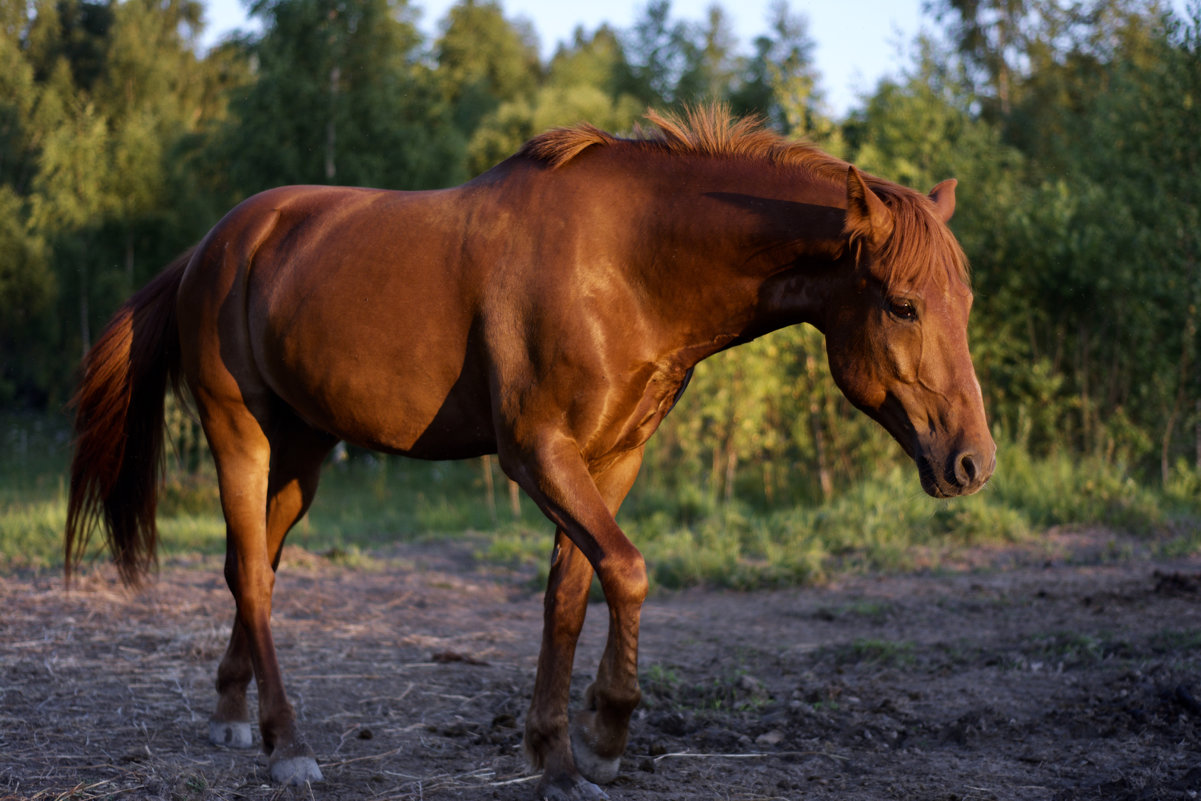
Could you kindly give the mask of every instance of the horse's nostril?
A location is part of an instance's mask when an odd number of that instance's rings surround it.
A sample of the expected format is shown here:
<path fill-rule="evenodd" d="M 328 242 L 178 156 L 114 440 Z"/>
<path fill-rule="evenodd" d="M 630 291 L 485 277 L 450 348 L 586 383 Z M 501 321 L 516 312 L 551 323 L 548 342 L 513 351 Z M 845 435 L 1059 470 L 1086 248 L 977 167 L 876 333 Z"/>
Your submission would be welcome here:
<path fill-rule="evenodd" d="M 963 452 L 957 458 L 955 464 L 955 476 L 957 481 L 960 486 L 968 486 L 974 482 L 978 474 L 975 456 L 969 452 Z"/>

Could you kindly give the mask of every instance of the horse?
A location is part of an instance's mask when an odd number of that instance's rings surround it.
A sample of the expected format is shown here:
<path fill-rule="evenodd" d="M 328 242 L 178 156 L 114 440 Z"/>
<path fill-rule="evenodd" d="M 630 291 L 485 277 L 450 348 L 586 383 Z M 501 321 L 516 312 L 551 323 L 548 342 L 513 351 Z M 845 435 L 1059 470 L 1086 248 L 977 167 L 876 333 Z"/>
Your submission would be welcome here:
<path fill-rule="evenodd" d="M 135 586 L 156 566 L 155 498 L 163 467 L 164 398 L 169 389 L 188 397 L 210 443 L 228 535 L 224 574 L 237 607 L 229 642 L 216 674 L 217 703 L 208 728 L 212 743 L 248 747 L 253 740 L 246 694 L 251 677 L 258 683 L 259 728 L 273 781 L 300 786 L 324 778 L 287 698 L 270 626 L 273 585 L 285 537 L 314 501 L 322 463 L 338 442 L 421 459 L 459 459 L 497 453 L 500 465 L 555 526 L 552 563 L 544 600 L 544 628 L 523 741 L 543 799 L 596 799 L 616 776 L 640 692 L 637 674 L 639 615 L 649 587 L 645 561 L 614 519 L 639 470 L 646 443 L 680 397 L 698 361 L 782 327 L 806 322 L 824 333 L 830 371 L 842 394 L 886 429 L 915 464 L 923 490 L 939 498 L 979 491 L 995 468 L 995 450 L 966 338 L 972 294 L 966 257 L 949 229 L 957 183 L 944 180 L 927 195 L 868 174 L 805 143 L 786 140 L 759 123 L 710 106 L 672 114 L 648 112 L 649 124 L 622 138 L 586 124 L 544 132 L 494 168 L 455 188 L 415 192 L 322 186 L 289 186 L 265 191 L 236 205 L 201 241 L 125 302 L 84 360 L 78 389 L 65 544 L 67 580 L 94 531 L 101 528 L 123 580 Z M 606 645 L 581 709 L 568 714 L 573 658 L 595 572 L 610 614 Z"/>

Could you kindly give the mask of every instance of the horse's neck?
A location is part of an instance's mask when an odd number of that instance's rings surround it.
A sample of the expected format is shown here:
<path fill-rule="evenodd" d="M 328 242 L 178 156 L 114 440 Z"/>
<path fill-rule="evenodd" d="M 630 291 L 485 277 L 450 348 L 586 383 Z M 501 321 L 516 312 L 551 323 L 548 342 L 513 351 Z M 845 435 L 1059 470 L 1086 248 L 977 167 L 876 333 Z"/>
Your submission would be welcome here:
<path fill-rule="evenodd" d="M 708 342 L 711 352 L 789 324 L 809 322 L 822 301 L 830 273 L 841 250 L 845 211 L 837 206 L 839 192 L 814 181 L 809 184 L 783 180 L 765 166 L 761 177 L 751 174 L 721 176 L 722 161 L 697 159 L 707 171 L 699 175 L 678 174 L 646 179 L 650 188 L 635 224 L 645 224 L 644 253 L 634 255 L 633 269 L 643 271 L 645 284 L 653 286 L 661 314 L 682 321 L 700 353 Z"/>

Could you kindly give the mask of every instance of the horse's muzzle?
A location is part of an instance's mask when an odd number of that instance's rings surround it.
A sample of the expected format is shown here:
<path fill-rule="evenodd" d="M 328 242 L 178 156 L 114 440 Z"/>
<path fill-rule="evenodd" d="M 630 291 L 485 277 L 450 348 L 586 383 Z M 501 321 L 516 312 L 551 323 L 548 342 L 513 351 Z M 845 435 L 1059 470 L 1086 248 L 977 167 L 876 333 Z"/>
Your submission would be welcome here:
<path fill-rule="evenodd" d="M 957 449 L 946 458 L 933 458 L 921 453 L 915 459 L 923 488 L 929 495 L 938 498 L 946 498 L 970 495 L 980 490 L 987 482 L 995 470 L 996 462 L 996 445 L 990 442 L 987 448 L 969 448 Z"/>

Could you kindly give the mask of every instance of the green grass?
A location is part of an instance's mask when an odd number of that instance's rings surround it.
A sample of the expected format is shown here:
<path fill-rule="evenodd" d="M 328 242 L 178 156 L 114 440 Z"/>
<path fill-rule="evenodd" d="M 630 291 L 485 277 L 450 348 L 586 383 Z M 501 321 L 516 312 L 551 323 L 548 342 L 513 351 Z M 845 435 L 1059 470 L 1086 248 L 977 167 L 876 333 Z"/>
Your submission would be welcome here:
<path fill-rule="evenodd" d="M 65 522 L 67 449 L 69 440 L 65 420 L 42 415 L 30 416 L 0 416 L 0 566 L 39 567 L 61 565 L 62 533 Z"/>
<path fill-rule="evenodd" d="M 891 572 L 938 568 L 945 557 L 964 547 L 1035 543 L 1041 531 L 1056 525 L 1099 526 L 1149 538 L 1164 556 L 1180 556 L 1201 550 L 1201 535 L 1193 522 L 1201 516 L 1201 478 L 1181 465 L 1171 486 L 1161 490 L 1139 484 L 1115 466 L 1061 455 L 1035 459 L 1013 446 L 1001 449 L 998 472 L 986 490 L 971 498 L 941 501 L 925 496 L 911 466 L 890 467 L 822 504 L 761 508 L 738 502 L 705 505 L 697 492 L 687 493 L 673 506 L 669 497 L 630 505 L 620 522 L 647 559 L 655 586 L 671 588 L 700 584 L 746 589 L 813 583 L 845 572 Z M 483 559 L 527 567 L 533 584 L 545 580 L 552 528 L 528 499 L 522 498 L 518 518 L 510 513 L 506 481 L 495 465 L 493 499 L 487 499 L 482 461 L 430 463 L 353 452 L 350 458 L 327 465 L 314 507 L 289 536 L 289 543 L 317 552 L 341 555 L 349 563 L 390 543 L 487 533 L 479 550 Z M 64 422 L 42 417 L 0 417 L 4 448 L 0 466 L 0 569 L 60 570 L 69 440 Z M 188 553 L 221 554 L 226 540 L 211 466 L 194 473 L 171 473 L 160 496 L 159 519 L 164 558 Z"/>
<path fill-rule="evenodd" d="M 514 523 L 501 470 L 493 466 L 496 499 L 491 506 L 484 497 L 484 475 L 480 460 L 438 463 L 384 458 L 373 454 L 357 453 L 326 465 L 314 507 L 289 535 L 288 543 L 314 551 L 347 554 L 374 549 L 398 541 L 458 536 L 469 531 L 486 531 Z M 52 420 L 44 416 L 0 416 L 0 569 L 59 570 L 62 564 L 62 534 L 65 523 L 70 440 L 66 420 Z M 170 472 L 160 492 L 158 514 L 162 558 L 191 553 L 221 554 L 225 546 L 225 531 L 212 464 L 203 463 L 196 473 Z M 528 499 L 523 499 L 518 523 L 539 531 L 546 551 L 550 547 L 549 525 Z M 92 543 L 88 558 L 104 558 L 98 536 Z"/>
<path fill-rule="evenodd" d="M 827 648 L 836 664 L 868 664 L 876 667 L 909 668 L 914 666 L 917 661 L 916 654 L 918 650 L 914 643 L 907 641 L 894 641 L 870 638 L 858 638 L 848 644 Z"/>

